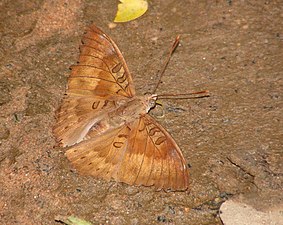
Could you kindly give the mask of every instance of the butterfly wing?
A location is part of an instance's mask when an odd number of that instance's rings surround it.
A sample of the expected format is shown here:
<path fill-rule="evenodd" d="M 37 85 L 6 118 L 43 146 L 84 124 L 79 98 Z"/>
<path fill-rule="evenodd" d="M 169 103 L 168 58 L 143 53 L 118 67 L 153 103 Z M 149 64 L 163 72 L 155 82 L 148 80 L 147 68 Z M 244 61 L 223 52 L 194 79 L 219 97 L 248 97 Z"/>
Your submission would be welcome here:
<path fill-rule="evenodd" d="M 147 114 L 139 119 L 129 137 L 127 149 L 126 153 L 117 170 L 116 179 L 123 182 L 136 185 L 152 186 L 153 184 L 157 189 L 172 190 L 186 190 L 188 187 L 188 169 L 184 158 L 178 146 L 168 132 L 149 115 Z"/>
<path fill-rule="evenodd" d="M 125 98 L 130 98 L 134 96 L 135 92 L 132 79 L 124 59 L 121 53 L 113 40 L 96 27 L 92 25 L 86 32 L 83 37 L 78 64 L 73 66 L 68 82 L 68 87 L 66 92 L 66 96 L 63 100 L 61 107 L 57 112 L 57 122 L 53 130 L 54 135 L 59 143 L 63 146 L 70 146 L 83 140 L 90 127 L 95 123 L 97 118 L 108 110 L 115 107 L 115 101 Z"/>
<path fill-rule="evenodd" d="M 130 73 L 123 57 L 120 51 L 112 39 L 95 26 L 93 24 L 86 32 L 83 37 L 81 46 L 80 47 L 80 55 L 78 64 L 72 67 L 71 66 L 72 71 L 68 81 L 68 88 L 67 95 L 73 95 L 86 97 L 87 96 L 99 96 L 108 98 L 110 96 L 116 96 L 133 97 L 135 93 L 133 82 Z"/>
<path fill-rule="evenodd" d="M 71 96 L 64 99 L 62 105 L 56 114 L 57 118 L 57 122 L 53 128 L 53 132 L 57 142 L 63 147 L 67 146 L 71 146 L 85 139 L 86 136 L 89 131 L 99 120 L 104 113 L 116 107 L 116 100 L 108 100 L 102 97 L 85 97 L 87 98 Z"/>
<path fill-rule="evenodd" d="M 131 124 L 123 126 L 118 129 L 113 130 L 91 139 L 80 143 L 70 148 L 66 153 L 67 157 L 78 171 L 83 174 L 105 179 L 109 181 L 112 178 L 117 181 L 126 183 L 132 185 L 154 186 L 158 189 L 171 190 L 186 190 L 188 187 L 188 170 L 183 156 L 180 150 L 168 132 L 151 117 L 149 115 L 145 115 Z"/>

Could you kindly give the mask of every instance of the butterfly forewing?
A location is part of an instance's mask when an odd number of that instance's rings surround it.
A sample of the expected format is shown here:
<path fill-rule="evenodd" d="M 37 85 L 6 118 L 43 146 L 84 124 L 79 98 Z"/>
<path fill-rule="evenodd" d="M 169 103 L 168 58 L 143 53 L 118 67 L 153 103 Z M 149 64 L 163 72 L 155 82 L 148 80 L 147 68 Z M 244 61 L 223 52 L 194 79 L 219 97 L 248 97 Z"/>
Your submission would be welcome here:
<path fill-rule="evenodd" d="M 64 146 L 70 146 L 81 141 L 90 127 L 92 121 L 100 114 L 106 111 L 109 107 L 116 108 L 112 103 L 120 99 L 133 97 L 135 92 L 131 76 L 124 59 L 121 53 L 113 41 L 109 37 L 96 27 L 92 25 L 85 34 L 83 39 L 83 43 L 80 48 L 81 52 L 78 64 L 72 67 L 72 71 L 68 81 L 68 86 L 67 93 L 60 108 L 57 113 L 57 122 L 53 130 L 56 138 L 59 143 Z M 109 103 L 105 108 L 105 103 Z"/>
<path fill-rule="evenodd" d="M 132 78 L 122 55 L 115 43 L 109 37 L 96 27 L 92 25 L 84 35 L 82 42 L 83 43 L 80 47 L 80 56 L 78 64 L 72 67 L 72 71 L 68 83 L 68 89 L 67 93 L 76 95 L 88 95 L 108 97 L 110 95 L 119 95 L 129 97 L 133 97 L 135 94 Z"/>
<path fill-rule="evenodd" d="M 151 117 L 147 113 L 146 107 L 136 98 L 132 78 L 122 55 L 115 43 L 97 27 L 91 26 L 84 35 L 80 49 L 80 57 L 77 65 L 73 66 L 68 82 L 67 94 L 57 114 L 57 122 L 53 131 L 58 142 L 65 146 L 72 146 L 66 151 L 66 156 L 80 173 L 108 180 L 112 179 L 132 185 L 155 186 L 156 189 L 173 190 L 186 190 L 188 186 L 188 170 L 183 156 L 179 148 L 168 132 Z M 138 108 L 136 106 L 133 102 L 138 104 Z"/>

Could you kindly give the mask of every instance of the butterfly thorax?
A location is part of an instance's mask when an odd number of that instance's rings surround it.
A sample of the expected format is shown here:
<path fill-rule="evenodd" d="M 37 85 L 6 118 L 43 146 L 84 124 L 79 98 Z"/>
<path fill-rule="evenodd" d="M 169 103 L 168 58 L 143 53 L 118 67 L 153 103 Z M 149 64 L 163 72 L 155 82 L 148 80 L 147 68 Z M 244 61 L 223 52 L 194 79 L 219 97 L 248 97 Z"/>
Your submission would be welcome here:
<path fill-rule="evenodd" d="M 155 106 L 156 96 L 157 95 L 147 94 L 143 96 L 133 96 L 135 97 L 129 99 L 128 101 L 126 100 L 117 101 L 117 105 L 119 105 L 119 107 L 112 111 L 108 113 L 109 119 L 109 123 L 112 127 L 116 127 L 126 124 L 124 123 L 128 123 L 128 124 L 137 119 L 148 112 L 149 110 Z"/>

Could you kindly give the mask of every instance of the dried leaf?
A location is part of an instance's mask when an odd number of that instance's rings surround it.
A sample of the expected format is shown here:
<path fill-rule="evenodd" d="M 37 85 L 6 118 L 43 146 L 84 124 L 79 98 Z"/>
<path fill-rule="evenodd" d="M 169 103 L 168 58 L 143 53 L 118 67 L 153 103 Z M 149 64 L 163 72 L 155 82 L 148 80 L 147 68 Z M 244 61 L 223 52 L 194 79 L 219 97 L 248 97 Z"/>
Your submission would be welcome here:
<path fill-rule="evenodd" d="M 148 7 L 148 2 L 145 0 L 120 0 L 121 3 L 118 5 L 118 9 L 114 22 L 127 22 L 135 19 L 141 16 L 147 11 Z"/>
<path fill-rule="evenodd" d="M 63 223 L 67 225 L 91 225 L 93 224 L 89 222 L 74 216 L 58 216 L 54 219 L 57 221 Z"/>

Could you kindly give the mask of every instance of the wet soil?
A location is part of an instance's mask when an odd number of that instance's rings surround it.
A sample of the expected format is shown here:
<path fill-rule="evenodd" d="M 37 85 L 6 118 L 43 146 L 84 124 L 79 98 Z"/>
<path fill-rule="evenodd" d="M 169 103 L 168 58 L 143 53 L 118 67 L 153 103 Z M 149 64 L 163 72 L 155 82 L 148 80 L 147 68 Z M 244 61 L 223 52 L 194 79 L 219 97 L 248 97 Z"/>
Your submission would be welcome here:
<path fill-rule="evenodd" d="M 283 122 L 282 79 L 283 1 L 194 1 L 158 0 L 149 2 L 149 11 L 140 19 L 110 29 L 109 24 L 114 18 L 118 1 L 77 1 L 17 0 L 13 1 L 0 1 L 0 204 L 0 224 L 57 224 L 54 219 L 57 215 L 75 215 L 97 224 L 221 224 L 219 208 L 224 201 L 231 198 L 237 198 L 261 211 L 283 210 Z M 175 53 L 163 78 L 157 93 L 183 93 L 187 91 L 210 90 L 210 98 L 163 101 L 165 117 L 155 117 L 174 137 L 190 166 L 190 190 L 185 192 L 158 192 L 148 187 L 133 187 L 123 184 L 104 181 L 78 175 L 70 166 L 64 155 L 65 149 L 56 147 L 52 132 L 55 112 L 63 96 L 70 66 L 76 63 L 81 36 L 85 28 L 93 22 L 115 40 L 123 53 L 133 77 L 138 94 L 151 91 L 157 80 L 157 74 L 176 35 L 181 34 L 181 44 Z"/>

